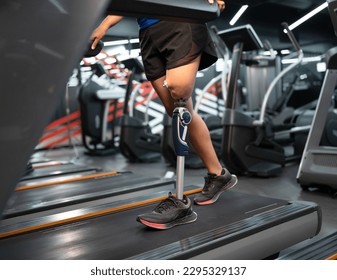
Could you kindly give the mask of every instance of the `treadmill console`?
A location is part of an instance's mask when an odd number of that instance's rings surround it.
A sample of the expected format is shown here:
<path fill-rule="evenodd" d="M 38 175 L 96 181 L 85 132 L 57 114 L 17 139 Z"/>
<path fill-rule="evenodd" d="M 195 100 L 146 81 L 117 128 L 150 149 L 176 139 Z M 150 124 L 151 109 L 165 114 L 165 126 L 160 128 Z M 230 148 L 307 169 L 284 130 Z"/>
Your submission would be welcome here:
<path fill-rule="evenodd" d="M 216 19 L 220 14 L 218 6 L 216 3 L 210 5 L 207 0 L 132 0 L 112 0 L 107 8 L 107 14 L 111 14 L 134 17 L 146 17 L 155 18 L 157 17 L 161 19 L 194 22 L 207 22 Z"/>
<path fill-rule="evenodd" d="M 254 50 L 263 49 L 263 45 L 260 39 L 253 28 L 250 24 L 246 25 L 228 29 L 221 31 L 217 32 L 220 37 L 225 43 L 229 49 L 233 50 L 234 45 L 239 42 L 243 42 L 243 51 L 250 51 Z"/>
<path fill-rule="evenodd" d="M 336 37 L 337 35 L 337 0 L 328 0 L 328 7 L 331 19 L 335 33 Z"/>

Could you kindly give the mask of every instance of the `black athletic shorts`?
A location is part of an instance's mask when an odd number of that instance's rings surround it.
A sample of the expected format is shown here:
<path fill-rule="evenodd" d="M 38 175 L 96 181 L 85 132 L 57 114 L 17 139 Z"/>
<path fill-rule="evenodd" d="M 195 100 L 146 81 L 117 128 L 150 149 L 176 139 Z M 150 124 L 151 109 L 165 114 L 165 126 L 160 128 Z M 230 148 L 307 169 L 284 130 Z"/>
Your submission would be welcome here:
<path fill-rule="evenodd" d="M 160 21 L 147 28 L 140 31 L 139 35 L 142 57 L 146 76 L 149 81 L 155 80 L 165 75 L 167 70 L 188 64 L 191 62 L 201 54 L 201 60 L 199 70 L 205 69 L 217 61 L 218 58 L 213 43 L 210 38 L 206 24 L 199 24 L 179 22 L 164 21 Z"/>

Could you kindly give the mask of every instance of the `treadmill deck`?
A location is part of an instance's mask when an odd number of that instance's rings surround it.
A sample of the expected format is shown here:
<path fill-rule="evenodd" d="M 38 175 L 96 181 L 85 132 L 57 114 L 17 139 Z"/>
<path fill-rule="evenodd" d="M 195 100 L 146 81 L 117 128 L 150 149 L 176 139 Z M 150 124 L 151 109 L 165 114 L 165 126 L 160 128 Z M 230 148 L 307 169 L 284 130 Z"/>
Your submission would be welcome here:
<path fill-rule="evenodd" d="M 277 253 L 286 247 L 314 236 L 319 232 L 321 223 L 320 210 L 317 205 L 305 202 L 292 203 L 282 200 L 250 195 L 233 191 L 229 191 L 221 196 L 215 204 L 204 206 L 192 206 L 198 215 L 198 220 L 193 223 L 162 231 L 148 228 L 141 224 L 136 222 L 136 218 L 139 214 L 150 211 L 154 208 L 154 204 L 138 207 L 55 227 L 6 238 L 0 240 L 0 259 L 183 259 L 196 258 L 249 259 L 261 259 Z M 246 249 L 253 244 L 261 247 L 255 251 L 255 258 L 248 254 Z M 229 247 L 237 242 L 244 244 L 244 249 L 237 245 L 234 251 Z M 262 234 L 267 233 L 270 240 L 261 239 Z M 211 252 L 211 256 L 206 254 Z"/>

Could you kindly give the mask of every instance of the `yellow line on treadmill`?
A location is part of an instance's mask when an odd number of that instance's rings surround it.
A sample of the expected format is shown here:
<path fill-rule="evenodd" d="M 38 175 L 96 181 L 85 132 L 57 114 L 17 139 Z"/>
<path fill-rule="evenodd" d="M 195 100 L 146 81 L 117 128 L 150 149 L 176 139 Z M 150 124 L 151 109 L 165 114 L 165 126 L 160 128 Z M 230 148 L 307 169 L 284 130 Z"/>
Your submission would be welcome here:
<path fill-rule="evenodd" d="M 138 202 L 120 206 L 103 210 L 82 215 L 75 217 L 65 219 L 47 223 L 39 225 L 28 227 L 3 233 L 0 233 L 0 239 L 17 235 L 30 232 L 44 229 L 57 226 L 87 219 L 105 215 L 115 213 L 120 211 L 127 210 L 142 206 L 156 202 L 160 201 L 166 198 L 168 196 L 161 196 L 163 197 L 154 198 Z M 203 188 L 199 188 L 184 192 L 185 195 L 189 195 L 194 194 L 200 192 Z"/>
<path fill-rule="evenodd" d="M 15 191 L 22 191 L 32 189 L 49 186 L 58 184 L 62 184 L 67 183 L 81 181 L 90 179 L 94 179 L 99 178 L 111 176 L 113 175 L 117 175 L 119 173 L 116 171 L 110 171 L 112 172 L 98 173 L 87 175 L 85 175 L 81 177 L 77 177 L 64 179 L 63 180 L 61 179 L 57 181 L 53 181 L 44 183 L 21 186 L 15 189 Z"/>

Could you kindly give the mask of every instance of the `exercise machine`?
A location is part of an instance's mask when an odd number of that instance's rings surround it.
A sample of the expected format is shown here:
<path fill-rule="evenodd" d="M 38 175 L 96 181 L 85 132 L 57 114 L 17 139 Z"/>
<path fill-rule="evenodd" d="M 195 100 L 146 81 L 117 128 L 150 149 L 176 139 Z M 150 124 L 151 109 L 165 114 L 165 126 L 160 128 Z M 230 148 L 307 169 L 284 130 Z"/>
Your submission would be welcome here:
<path fill-rule="evenodd" d="M 110 201 L 115 199 L 115 196 L 126 195 L 130 198 L 148 191 L 154 192 L 160 190 L 173 188 L 175 181 L 172 179 L 151 177 L 129 172 L 106 171 L 85 175 L 78 177 L 73 176 L 72 178 L 62 177 L 58 178 L 58 181 L 45 181 L 42 183 L 34 183 L 18 186 L 9 201 L 3 214 L 3 219 L 34 213 L 60 208 L 81 203 L 90 202 L 100 199 L 110 197 Z"/>
<path fill-rule="evenodd" d="M 337 118 L 334 109 L 335 105 L 331 106 L 334 102 L 333 97 L 337 81 L 337 46 L 326 52 L 326 59 L 327 67 L 318 102 L 312 124 L 303 153 L 297 175 L 297 181 L 305 191 L 311 187 L 323 189 L 327 189 L 334 198 L 337 194 L 337 146 L 332 144 L 337 142 Z M 330 0 L 328 4 L 330 15 L 336 35 L 337 35 L 337 17 L 336 13 L 337 5 L 337 1 Z"/>
<path fill-rule="evenodd" d="M 5 206 L 26 168 L 27 163 L 36 145 L 55 110 L 55 106 L 59 101 L 70 76 L 85 51 L 90 33 L 99 17 L 106 8 L 107 2 L 103 1 L 96 2 L 88 1 L 73 1 L 65 6 L 66 12 L 61 12 L 53 2 L 48 2 L 35 0 L 32 2 L 18 1 L 15 9 L 7 0 L 3 7 L 4 14 L 1 18 L 1 31 L 3 44 L 1 59 L 6 66 L 6 70 L 0 71 L 2 96 L 1 100 L 0 143 L 1 158 L 0 165 L 2 171 L 0 197 L 0 212 L 2 213 Z M 64 40 L 51 39 L 51 34 L 63 34 Z M 22 22 L 26 22 L 23 28 Z"/>
<path fill-rule="evenodd" d="M 71 162 L 67 162 L 66 164 L 61 164 L 54 166 L 54 165 L 42 167 L 33 167 L 36 165 L 32 165 L 32 171 L 27 174 L 26 174 L 20 178 L 20 181 L 28 181 L 45 180 L 54 177 L 69 175 L 87 174 L 91 173 L 95 173 L 101 170 L 100 168 L 92 166 L 87 166 L 83 165 L 75 164 Z"/>
<path fill-rule="evenodd" d="M 194 0 L 192 6 L 190 0 L 182 0 L 179 2 L 170 2 L 163 0 L 136 0 L 138 1 L 130 0 L 115 0 L 110 2 L 107 8 L 107 13 L 134 17 L 153 17 L 153 13 L 149 8 L 150 5 L 152 10 L 161 10 L 160 14 L 155 16 L 162 19 L 179 21 L 198 22 L 205 22 L 213 20 L 217 18 L 221 14 L 217 6 L 218 5 L 211 5 L 207 2 L 202 0 Z"/>
<path fill-rule="evenodd" d="M 26 171 L 24 175 L 20 180 L 20 182 L 16 187 L 21 187 L 25 185 L 34 185 L 38 184 L 41 185 L 60 182 L 72 180 L 79 180 L 90 174 L 99 172 L 101 169 L 96 167 L 86 166 L 76 164 L 71 161 L 59 161 L 37 160 L 32 159 L 28 161 Z M 90 48 L 93 41 L 89 40 L 86 51 L 84 53 L 84 57 L 89 57 L 96 56 L 102 49 L 104 45 L 102 41 L 99 41 L 95 49 Z M 93 131 L 89 118 L 82 117 L 82 122 L 83 130 L 83 135 L 87 132 L 87 134 Z M 94 67 L 94 72 L 91 77 L 99 71 L 103 76 L 104 70 L 102 65 L 97 65 Z M 80 94 L 80 98 L 85 104 L 84 100 L 89 100 L 90 96 L 83 97 L 84 94 L 81 90 Z M 106 120 L 103 124 L 101 134 L 106 135 Z M 104 93 L 98 91 L 97 96 L 103 96 L 101 99 L 105 98 Z M 84 116 L 86 105 L 88 104 L 82 105 L 82 112 Z M 85 140 L 85 136 L 83 136 L 83 141 L 88 149 L 89 147 Z M 98 126 L 100 126 L 100 118 L 98 121 Z M 88 126 L 83 125 L 87 121 Z M 88 109 L 87 113 L 93 112 Z M 107 105 L 105 111 L 109 110 Z M 79 80 L 81 80 L 81 75 L 79 75 Z M 103 117 L 107 118 L 106 113 Z M 92 152 L 97 150 L 90 149 Z M 103 135 L 102 139 L 106 138 Z M 92 132 L 95 134 L 96 131 Z"/>
<path fill-rule="evenodd" d="M 279 252 L 302 241 L 313 237 L 319 232 L 321 224 L 320 211 L 316 204 L 308 202 L 291 202 L 232 191 L 220 197 L 218 202 L 207 207 L 195 206 L 194 210 L 198 213 L 198 220 L 193 223 L 161 232 L 147 228 L 135 221 L 135 217 L 141 213 L 149 212 L 161 200 L 167 196 L 167 191 L 152 192 L 130 199 L 118 195 L 114 201 L 104 200 L 98 203 L 64 211 L 60 213 L 50 213 L 43 217 L 36 217 L 29 215 L 25 217 L 4 219 L 0 223 L 0 259 L 10 260 L 15 259 L 48 259 L 52 260 L 61 259 L 114 259 L 118 260 L 125 259 L 183 259 L 243 259 L 247 260 L 273 258 L 277 257 Z M 185 186 L 184 193 L 193 200 L 194 194 L 201 190 L 192 186 Z M 59 240 L 67 240 L 66 246 Z M 69 235 L 76 237 L 68 240 Z M 109 242 L 109 240 L 118 240 L 118 242 Z M 71 234 L 76 231 L 76 235 Z"/>
<path fill-rule="evenodd" d="M 97 61 L 96 63 L 91 65 L 92 71 L 90 76 L 84 84 L 80 85 L 80 89 L 78 99 L 80 104 L 81 122 L 82 142 L 89 155 L 109 155 L 114 154 L 119 151 L 115 144 L 115 123 L 118 100 L 125 96 L 125 89 L 116 84 L 110 83 L 108 87 L 103 87 L 98 81 L 94 81 L 93 77 L 106 77 L 110 80 L 101 62 Z M 113 110 L 111 123 L 108 121 L 111 103 L 113 106 Z M 108 136 L 108 130 L 110 126 L 111 132 L 111 137 Z M 81 75 L 79 79 L 81 82 Z"/>
<path fill-rule="evenodd" d="M 133 114 L 136 97 L 142 85 L 141 80 L 142 82 L 143 68 L 141 62 L 136 58 L 131 58 L 122 62 L 128 70 L 129 68 L 130 73 L 125 94 L 125 98 L 122 117 L 120 123 L 120 136 L 119 147 L 122 154 L 131 162 L 155 162 L 161 159 L 160 149 L 161 141 L 161 135 L 153 134 L 149 125 L 149 115 L 148 117 L 149 104 L 152 99 L 153 94 L 155 93 L 153 89 L 147 97 L 144 119 L 137 117 Z M 134 87 L 134 81 L 141 81 L 136 84 Z"/>
<path fill-rule="evenodd" d="M 230 74 L 225 110 L 223 120 L 223 144 L 222 159 L 228 169 L 232 172 L 238 174 L 245 174 L 266 177 L 279 175 L 289 156 L 282 145 L 276 141 L 278 133 L 285 133 L 290 134 L 300 131 L 309 129 L 309 126 L 296 127 L 279 132 L 275 132 L 266 112 L 268 103 L 275 87 L 282 77 L 296 66 L 300 64 L 303 57 L 303 53 L 291 31 L 287 29 L 290 40 L 298 53 L 298 57 L 297 61 L 282 70 L 273 80 L 264 96 L 260 112 L 246 111 L 240 109 L 240 101 L 238 98 L 238 83 L 241 60 L 244 52 L 263 49 L 263 44 L 250 24 L 241 27 L 233 28 L 219 32 L 219 35 L 233 51 L 232 58 L 232 68 Z M 287 28 L 287 24 L 282 27 Z"/>
<path fill-rule="evenodd" d="M 337 260 L 337 232 L 333 232 L 328 235 L 313 242 L 303 247 L 288 253 L 279 257 L 278 260 Z"/>

